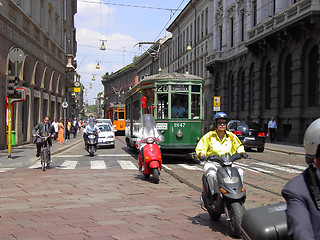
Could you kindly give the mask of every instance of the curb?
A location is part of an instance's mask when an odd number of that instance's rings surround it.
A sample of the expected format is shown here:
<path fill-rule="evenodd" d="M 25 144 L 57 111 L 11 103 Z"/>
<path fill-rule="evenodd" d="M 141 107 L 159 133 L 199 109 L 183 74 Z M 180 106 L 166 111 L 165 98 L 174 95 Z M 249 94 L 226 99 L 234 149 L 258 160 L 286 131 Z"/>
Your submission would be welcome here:
<path fill-rule="evenodd" d="M 79 140 L 74 142 L 69 145 L 66 145 L 62 147 L 57 149 L 57 150 L 51 152 L 51 156 L 52 155 L 58 154 L 68 149 L 69 148 L 74 146 L 82 142 L 84 140 L 82 139 Z"/>
<path fill-rule="evenodd" d="M 290 155 L 300 155 L 304 156 L 306 154 L 303 152 L 298 152 L 287 150 L 285 150 L 277 148 L 265 147 L 265 149 L 272 151 L 284 153 L 286 153 Z"/>

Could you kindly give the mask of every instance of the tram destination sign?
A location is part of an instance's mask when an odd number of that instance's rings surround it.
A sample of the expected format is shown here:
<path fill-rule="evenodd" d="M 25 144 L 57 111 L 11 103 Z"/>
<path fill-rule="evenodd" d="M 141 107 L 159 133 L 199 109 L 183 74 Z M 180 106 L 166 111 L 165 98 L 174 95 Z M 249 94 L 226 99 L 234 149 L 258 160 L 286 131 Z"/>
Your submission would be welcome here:
<path fill-rule="evenodd" d="M 189 86 L 187 85 L 172 85 L 171 87 L 172 91 L 188 91 L 189 90 Z"/>

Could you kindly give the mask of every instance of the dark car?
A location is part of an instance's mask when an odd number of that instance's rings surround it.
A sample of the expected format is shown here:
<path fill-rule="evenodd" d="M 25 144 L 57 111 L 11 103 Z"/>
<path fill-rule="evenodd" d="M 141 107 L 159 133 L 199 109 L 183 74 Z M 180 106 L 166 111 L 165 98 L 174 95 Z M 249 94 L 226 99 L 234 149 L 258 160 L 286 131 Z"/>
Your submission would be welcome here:
<path fill-rule="evenodd" d="M 244 146 L 246 151 L 250 150 L 252 148 L 257 148 L 258 152 L 262 152 L 264 151 L 265 141 L 265 134 L 262 130 L 261 126 L 257 122 L 251 121 L 247 121 L 231 120 L 228 124 L 227 126 L 228 130 L 232 132 L 240 139 Z"/>

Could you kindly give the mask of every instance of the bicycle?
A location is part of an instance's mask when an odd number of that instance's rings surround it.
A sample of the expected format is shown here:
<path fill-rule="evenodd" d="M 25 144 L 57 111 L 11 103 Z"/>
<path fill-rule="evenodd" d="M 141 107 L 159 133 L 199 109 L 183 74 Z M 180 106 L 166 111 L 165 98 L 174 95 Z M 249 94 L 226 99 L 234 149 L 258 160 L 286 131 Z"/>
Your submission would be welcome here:
<path fill-rule="evenodd" d="M 41 163 L 41 167 L 42 171 L 45 171 L 48 165 L 47 163 L 50 161 L 50 147 L 48 143 L 48 138 L 51 136 L 43 137 L 37 134 L 37 137 L 41 138 L 42 144 L 40 156 Z"/>

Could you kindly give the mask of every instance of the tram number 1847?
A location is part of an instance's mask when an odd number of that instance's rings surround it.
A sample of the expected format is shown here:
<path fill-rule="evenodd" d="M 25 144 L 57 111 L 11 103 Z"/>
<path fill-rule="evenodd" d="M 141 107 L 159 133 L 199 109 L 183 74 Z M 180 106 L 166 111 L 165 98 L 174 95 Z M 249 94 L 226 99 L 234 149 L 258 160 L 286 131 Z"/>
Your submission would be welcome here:
<path fill-rule="evenodd" d="M 185 123 L 174 123 L 174 127 L 181 127 L 181 128 L 185 127 Z"/>

